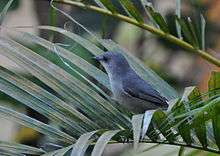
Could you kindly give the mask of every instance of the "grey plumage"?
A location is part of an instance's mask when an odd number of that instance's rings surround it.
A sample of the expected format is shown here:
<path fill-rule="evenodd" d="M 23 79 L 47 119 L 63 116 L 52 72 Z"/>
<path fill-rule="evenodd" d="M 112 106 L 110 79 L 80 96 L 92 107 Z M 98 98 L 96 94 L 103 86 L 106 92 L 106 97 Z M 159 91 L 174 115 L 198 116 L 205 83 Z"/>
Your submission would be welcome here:
<path fill-rule="evenodd" d="M 156 90 L 152 88 L 152 86 L 145 81 L 132 69 L 123 55 L 117 52 L 111 52 L 109 51 L 105 53 L 94 58 L 97 60 L 103 65 L 108 75 L 114 99 L 116 99 L 118 102 L 131 111 L 135 113 L 142 113 L 146 111 L 146 110 L 155 109 L 159 108 L 166 109 L 168 106 L 166 98 L 161 96 Z"/>

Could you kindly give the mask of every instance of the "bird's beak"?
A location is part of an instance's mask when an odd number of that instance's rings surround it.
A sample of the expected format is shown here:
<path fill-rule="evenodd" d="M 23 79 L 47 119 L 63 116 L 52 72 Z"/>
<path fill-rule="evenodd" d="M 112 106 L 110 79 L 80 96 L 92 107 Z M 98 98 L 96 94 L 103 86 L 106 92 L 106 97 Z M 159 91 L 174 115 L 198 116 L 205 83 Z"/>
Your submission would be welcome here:
<path fill-rule="evenodd" d="M 96 60 L 98 61 L 102 61 L 103 60 L 103 56 L 96 56 L 92 58 Z"/>

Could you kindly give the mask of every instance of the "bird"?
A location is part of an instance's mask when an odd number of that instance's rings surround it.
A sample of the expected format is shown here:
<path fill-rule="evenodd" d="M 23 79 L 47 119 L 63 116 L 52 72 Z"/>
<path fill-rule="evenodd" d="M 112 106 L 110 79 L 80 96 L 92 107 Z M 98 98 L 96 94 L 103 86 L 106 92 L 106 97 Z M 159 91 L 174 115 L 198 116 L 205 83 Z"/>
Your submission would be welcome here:
<path fill-rule="evenodd" d="M 100 55 L 94 57 L 94 59 L 101 63 L 107 73 L 109 79 L 111 90 L 113 94 L 113 99 L 114 99 L 125 108 L 134 113 L 143 113 L 148 110 L 159 109 L 157 108 L 166 109 L 168 108 L 168 103 L 166 98 L 160 95 L 160 93 L 154 89 L 151 85 L 140 77 L 132 68 L 129 64 L 125 57 L 120 53 L 116 51 L 108 51 L 106 52 L 105 52 Z"/>

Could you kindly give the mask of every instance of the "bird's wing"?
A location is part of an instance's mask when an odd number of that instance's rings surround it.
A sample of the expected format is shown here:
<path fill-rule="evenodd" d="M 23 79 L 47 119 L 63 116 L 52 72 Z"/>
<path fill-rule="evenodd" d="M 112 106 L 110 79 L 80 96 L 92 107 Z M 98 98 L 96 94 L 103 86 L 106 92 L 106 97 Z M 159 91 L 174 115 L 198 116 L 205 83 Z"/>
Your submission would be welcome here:
<path fill-rule="evenodd" d="M 130 77 L 127 78 L 122 81 L 123 90 L 128 94 L 133 97 L 149 102 L 153 104 L 158 107 L 164 108 L 164 107 L 168 108 L 167 99 L 163 97 L 155 90 L 151 87 L 151 85 L 146 82 L 138 76 L 135 75 L 135 77 L 133 74 L 132 78 Z"/>

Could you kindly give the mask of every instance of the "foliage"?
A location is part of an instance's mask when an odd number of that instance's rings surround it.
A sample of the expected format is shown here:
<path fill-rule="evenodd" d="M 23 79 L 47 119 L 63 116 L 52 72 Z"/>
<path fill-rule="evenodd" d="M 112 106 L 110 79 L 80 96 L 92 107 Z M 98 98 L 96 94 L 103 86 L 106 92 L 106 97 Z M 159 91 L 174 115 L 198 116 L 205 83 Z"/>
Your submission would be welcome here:
<path fill-rule="evenodd" d="M 84 9 L 94 11 L 98 13 L 113 17 L 122 21 L 124 21 L 137 26 L 154 34 L 178 46 L 183 48 L 188 51 L 200 56 L 204 59 L 217 66 L 220 66 L 220 60 L 212 56 L 205 51 L 205 25 L 206 23 L 204 18 L 201 14 L 201 21 L 199 25 L 199 29 L 197 29 L 190 17 L 186 19 L 180 18 L 180 7 L 177 7 L 178 10 L 175 16 L 177 24 L 177 32 L 178 36 L 172 35 L 165 20 L 162 15 L 153 8 L 151 3 L 146 0 L 141 0 L 142 4 L 146 11 L 146 13 L 149 17 L 151 23 L 153 23 L 153 26 L 144 22 L 144 20 L 136 8 L 130 0 L 121 0 L 120 2 L 129 16 L 118 13 L 117 9 L 113 5 L 110 0 L 100 1 L 102 0 L 95 0 L 98 6 L 93 5 L 83 1 L 79 2 L 70 0 L 51 0 L 56 2 L 75 6 Z M 177 0 L 177 6 L 180 5 L 180 0 Z"/>
<path fill-rule="evenodd" d="M 9 119 L 40 132 L 49 138 L 44 143 L 52 143 L 61 145 L 61 149 L 48 152 L 39 148 L 35 148 L 13 143 L 0 142 L 0 153 L 3 155 L 44 154 L 45 156 L 54 155 L 63 155 L 67 154 L 77 156 L 84 155 L 89 147 L 94 147 L 90 154 L 93 156 L 100 156 L 107 144 L 120 143 L 127 141 L 134 144 L 134 149 L 139 153 L 144 152 L 139 149 L 140 143 L 151 143 L 168 144 L 194 148 L 219 153 L 220 143 L 220 111 L 220 102 L 219 89 L 220 73 L 213 72 L 209 82 L 209 91 L 205 94 L 201 94 L 196 87 L 190 87 L 186 88 L 182 98 L 178 98 L 175 90 L 159 77 L 150 69 L 142 65 L 137 59 L 132 56 L 117 44 L 110 40 L 99 39 L 90 33 L 91 37 L 95 39 L 95 42 L 81 37 L 81 36 L 58 27 L 46 26 L 38 26 L 37 28 L 59 33 L 72 41 L 73 47 L 51 42 L 38 36 L 11 28 L 6 28 L 2 26 L 1 29 L 7 33 L 8 37 L 0 35 L 0 54 L 7 57 L 51 89 L 46 89 L 33 81 L 18 74 L 12 71 L 5 66 L 0 67 L 0 91 L 10 96 L 25 105 L 35 110 L 44 116 L 49 119 L 49 123 L 44 123 L 9 108 L 0 106 L 0 117 Z M 93 56 L 103 53 L 103 49 L 112 50 L 116 50 L 124 55 L 128 60 L 131 65 L 140 76 L 147 81 L 163 95 L 169 100 L 170 106 L 167 111 L 157 110 L 153 110 L 147 111 L 143 114 L 132 115 L 131 113 L 124 110 L 105 91 L 110 89 L 109 83 L 106 73 L 101 70 L 87 59 L 80 57 L 75 53 L 80 49 Z M 121 2 L 127 10 L 138 22 L 142 22 L 138 14 L 129 9 L 132 4 L 127 0 Z M 34 45 L 42 49 L 41 53 L 27 45 Z M 154 18 L 161 20 L 161 16 L 156 13 Z M 104 7 L 109 1 L 101 1 Z M 108 7 L 114 14 L 113 6 Z M 167 29 L 161 25 L 161 29 Z M 51 59 L 55 57 L 56 61 Z"/>

